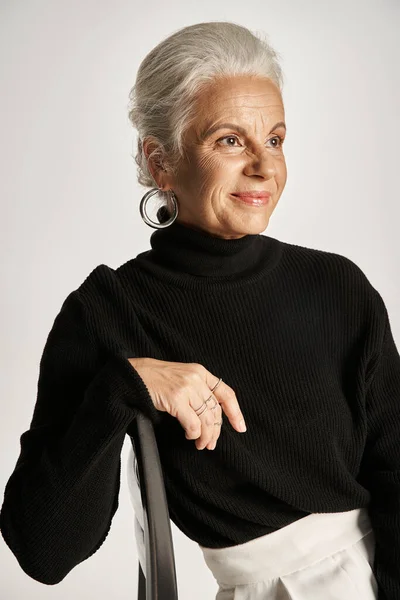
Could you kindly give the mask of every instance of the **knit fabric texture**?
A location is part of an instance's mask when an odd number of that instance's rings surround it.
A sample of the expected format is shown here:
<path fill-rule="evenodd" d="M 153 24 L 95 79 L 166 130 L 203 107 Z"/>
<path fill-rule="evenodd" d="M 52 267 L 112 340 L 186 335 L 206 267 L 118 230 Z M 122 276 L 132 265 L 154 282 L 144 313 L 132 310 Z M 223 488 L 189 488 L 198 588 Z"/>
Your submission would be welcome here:
<path fill-rule="evenodd" d="M 395 344 L 385 302 L 360 268 L 350 259 L 336 253 L 296 245 L 261 234 L 226 240 L 176 221 L 171 226 L 155 231 L 150 238 L 151 248 L 115 269 L 101 263 L 64 300 L 47 338 L 40 363 L 36 401 L 30 426 L 20 437 L 21 452 L 6 486 L 0 516 L 1 533 L 23 570 L 36 581 L 51 585 L 60 582 L 74 567 L 94 554 L 105 541 L 118 506 L 122 445 L 139 410 L 153 422 L 163 471 L 171 520 L 186 536 L 205 547 L 219 548 L 239 544 L 274 531 L 314 512 L 341 512 L 367 506 L 376 539 L 374 570 L 382 600 L 400 600 L 400 357 Z M 146 384 L 126 358 L 145 357 L 184 363 L 199 363 L 234 390 L 247 424 L 246 433 L 237 432 L 223 413 L 223 424 L 215 450 L 198 450 L 177 419 L 155 408 Z"/>

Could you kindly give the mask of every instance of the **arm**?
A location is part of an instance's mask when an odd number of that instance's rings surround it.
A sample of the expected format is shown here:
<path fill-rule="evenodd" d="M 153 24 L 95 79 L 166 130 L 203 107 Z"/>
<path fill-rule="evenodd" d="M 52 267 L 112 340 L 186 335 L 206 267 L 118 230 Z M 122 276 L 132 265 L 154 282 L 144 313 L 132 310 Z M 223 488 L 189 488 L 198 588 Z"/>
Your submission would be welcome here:
<path fill-rule="evenodd" d="M 117 510 L 120 481 L 120 455 L 127 428 L 140 410 L 157 424 L 160 413 L 155 409 L 145 384 L 124 356 L 112 356 L 104 363 L 99 365 L 99 352 L 94 342 L 87 333 L 84 307 L 77 291 L 73 291 L 65 300 L 48 336 L 41 359 L 36 402 L 30 428 L 20 438 L 21 451 L 15 468 L 6 485 L 0 517 L 0 528 L 5 541 L 16 557 L 22 569 L 35 580 L 51 585 L 58 583 L 78 564 L 94 554 L 104 541 L 110 529 L 113 516 Z"/>
<path fill-rule="evenodd" d="M 366 397 L 366 406 L 368 425 L 368 436 L 363 458 L 362 471 L 362 482 L 371 494 L 371 502 L 368 509 L 376 541 L 374 566 L 373 570 L 382 594 L 377 597 L 387 600 L 395 600 L 400 598 L 400 357 L 394 341 L 386 308 L 383 305 L 384 321 L 381 351 L 375 363 Z"/>

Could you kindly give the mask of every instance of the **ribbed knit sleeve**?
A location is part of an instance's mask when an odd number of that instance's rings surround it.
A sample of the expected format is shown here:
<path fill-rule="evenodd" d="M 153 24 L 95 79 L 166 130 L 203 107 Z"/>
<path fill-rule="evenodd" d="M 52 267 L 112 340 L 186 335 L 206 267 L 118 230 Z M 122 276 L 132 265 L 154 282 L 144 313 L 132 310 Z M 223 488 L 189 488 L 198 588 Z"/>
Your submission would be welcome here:
<path fill-rule="evenodd" d="M 366 397 L 366 405 L 368 428 L 368 436 L 363 458 L 362 468 L 364 485 L 371 492 L 371 502 L 369 508 L 370 518 L 376 540 L 374 571 L 381 593 L 378 597 L 387 600 L 398 600 L 400 596 L 400 357 L 394 341 L 386 308 L 384 306 L 384 324 L 381 351 L 376 361 Z"/>
<path fill-rule="evenodd" d="M 48 336 L 40 363 L 36 403 L 30 427 L 20 438 L 20 454 L 14 470 L 6 485 L 0 517 L 0 526 L 3 537 L 24 571 L 35 580 L 50 585 L 58 583 L 78 564 L 96 552 L 108 534 L 113 516 L 117 510 L 120 481 L 120 455 L 127 429 L 139 409 L 156 423 L 160 414 L 155 408 L 144 382 L 123 355 L 110 356 L 100 365 L 98 348 L 87 332 L 84 307 L 79 296 L 79 291 L 75 290 L 65 300 Z"/>

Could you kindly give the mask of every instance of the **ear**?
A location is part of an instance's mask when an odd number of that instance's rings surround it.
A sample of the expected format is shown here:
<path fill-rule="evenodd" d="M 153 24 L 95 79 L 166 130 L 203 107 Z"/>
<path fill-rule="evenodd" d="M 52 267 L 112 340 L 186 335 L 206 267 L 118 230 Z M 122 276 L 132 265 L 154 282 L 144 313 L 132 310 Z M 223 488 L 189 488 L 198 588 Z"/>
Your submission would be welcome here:
<path fill-rule="evenodd" d="M 154 180 L 156 181 L 157 185 L 161 190 L 168 186 L 167 173 L 162 161 L 163 157 L 160 148 L 160 144 L 151 136 L 144 139 L 142 143 L 143 152 L 146 157 L 148 164 L 148 168 Z"/>

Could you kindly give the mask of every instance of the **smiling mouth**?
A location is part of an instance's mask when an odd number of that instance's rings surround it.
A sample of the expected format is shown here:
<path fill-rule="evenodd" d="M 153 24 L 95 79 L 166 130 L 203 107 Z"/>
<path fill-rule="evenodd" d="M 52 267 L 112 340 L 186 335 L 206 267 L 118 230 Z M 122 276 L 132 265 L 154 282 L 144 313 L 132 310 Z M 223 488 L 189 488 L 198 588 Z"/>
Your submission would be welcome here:
<path fill-rule="evenodd" d="M 268 204 L 270 200 L 271 196 L 270 194 L 257 195 L 257 196 L 245 194 L 230 194 L 235 198 L 249 205 L 254 206 L 264 206 Z"/>
<path fill-rule="evenodd" d="M 242 192 L 234 193 L 231 195 L 240 196 L 247 196 L 256 198 L 267 197 L 271 197 L 271 192 L 263 191 L 244 191 Z"/>

